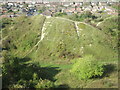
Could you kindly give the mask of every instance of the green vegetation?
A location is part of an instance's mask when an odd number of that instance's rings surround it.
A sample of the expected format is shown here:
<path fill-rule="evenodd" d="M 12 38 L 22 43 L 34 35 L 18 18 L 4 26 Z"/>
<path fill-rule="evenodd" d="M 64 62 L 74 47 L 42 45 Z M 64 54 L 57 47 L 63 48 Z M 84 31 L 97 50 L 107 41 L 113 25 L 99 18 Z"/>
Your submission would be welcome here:
<path fill-rule="evenodd" d="M 54 15 L 56 17 L 61 17 L 68 14 L 59 12 Z"/>
<path fill-rule="evenodd" d="M 39 81 L 39 83 L 34 87 L 37 88 L 54 88 L 55 87 L 53 82 L 52 82 L 48 80 L 42 80 L 44 81 Z"/>
<path fill-rule="evenodd" d="M 53 18 L 48 18 L 50 19 L 46 19 L 45 24 L 46 22 L 45 28 L 46 28 L 45 32 L 46 34 L 42 42 L 41 40 L 41 44 L 38 45 L 39 48 L 38 48 L 31 53 L 30 54 L 29 56 L 32 58 L 34 58 L 35 61 L 38 61 L 38 58 L 43 61 L 46 62 L 50 60 L 55 61 L 56 63 L 56 59 L 58 59 L 57 63 L 60 60 L 61 61 L 65 59 L 67 59 L 67 60 L 73 57 L 73 58 L 78 56 L 77 52 L 79 52 L 79 50 L 76 50 L 76 52 L 73 51 L 73 48 L 78 44 L 74 42 L 77 42 L 77 35 L 76 31 L 74 27 L 74 24 L 72 22 L 64 20 Z M 70 42 L 74 41 L 73 42 L 73 43 Z M 51 23 L 46 23 L 49 22 Z M 46 51 L 48 52 L 43 52 Z M 64 23 L 66 24 L 63 24 Z M 72 44 L 69 44 L 70 43 Z"/>
<path fill-rule="evenodd" d="M 111 5 L 111 7 L 117 10 L 119 10 L 119 3 Z"/>
<path fill-rule="evenodd" d="M 107 61 L 111 60 L 110 61 L 114 60 L 114 61 L 118 60 L 117 57 L 117 49 L 114 50 L 113 47 L 114 47 L 111 43 L 111 39 L 110 41 L 109 36 L 102 31 L 100 31 L 100 30 L 88 25 L 86 25 L 82 23 L 80 23 L 79 26 L 79 28 L 83 29 L 80 31 L 81 36 L 80 40 L 81 44 L 82 47 L 81 46 L 81 50 L 83 50 L 83 53 L 85 55 L 90 54 L 94 56 L 94 57 L 100 61 L 102 60 L 103 61 Z M 114 43 L 115 45 L 115 42 Z M 83 47 L 83 49 L 82 48 Z"/>
<path fill-rule="evenodd" d="M 66 17 L 72 20 L 77 21 L 85 21 L 87 19 L 91 20 L 89 19 L 93 20 L 99 18 L 91 13 L 92 12 L 87 11 L 80 14 L 81 15 L 75 14 L 74 14 L 67 16 Z"/>
<path fill-rule="evenodd" d="M 38 7 L 38 13 L 43 13 L 47 8 L 43 6 L 42 7 Z"/>
<path fill-rule="evenodd" d="M 4 18 L 0 21 L 2 29 L 1 28 L 3 39 L 2 37 L 3 43 L 3 48 L 2 46 L 3 52 L 2 50 L 3 56 L 3 83 L 4 87 L 12 88 L 16 87 L 23 88 L 21 87 L 31 88 L 29 87 L 38 88 L 45 88 L 62 87 L 69 88 L 67 87 L 74 88 L 86 88 L 97 87 L 95 88 L 101 87 L 105 88 L 106 87 L 118 87 L 117 76 L 117 63 L 118 57 L 117 48 L 114 48 L 117 44 L 118 39 L 113 37 L 117 37 L 118 32 L 116 19 L 111 20 L 109 17 L 109 19 L 102 22 L 99 26 L 102 30 L 85 23 L 81 22 L 77 23 L 77 25 L 73 22 L 69 20 L 55 17 L 47 18 L 44 16 L 39 15 L 30 17 L 23 16 L 14 18 Z M 84 67 L 82 71 L 86 68 L 88 68 L 84 66 L 92 67 L 89 69 L 95 69 L 86 75 L 82 75 L 75 71 L 78 66 L 75 65 L 79 65 Z M 116 30 L 116 35 L 111 34 L 110 28 Z M 100 78 L 91 78 L 97 76 L 103 76 Z M 84 57 L 88 55 L 92 55 L 94 57 Z M 76 72 L 76 75 L 72 74 L 70 71 Z M 109 26 L 108 21 L 114 24 Z M 102 64 L 105 65 L 103 70 L 102 66 L 98 66 Z M 97 69 L 97 73 L 92 72 Z M 79 68 L 79 72 L 81 73 L 81 69 Z M 41 41 L 41 36 L 44 37 Z M 83 80 L 79 79 L 77 78 L 83 78 Z M 75 64 L 71 63 L 75 61 Z M 90 60 L 87 64 L 86 62 Z M 84 78 L 87 79 L 88 80 L 84 80 Z M 89 66 L 89 62 L 91 65 Z"/>
<path fill-rule="evenodd" d="M 26 64 L 26 62 L 30 60 L 30 58 L 21 58 L 23 59 L 15 57 L 5 54 L 5 56 L 3 57 L 5 57 L 2 68 L 2 72 L 3 78 L 2 76 L 3 82 L 3 88 L 7 87 L 10 88 L 50 88 L 54 87 L 54 83 L 51 81 L 46 79 L 50 78 L 46 76 L 46 74 L 48 75 L 50 74 L 46 71 L 52 69 L 51 67 L 41 68 L 39 65 L 31 63 Z"/>
<path fill-rule="evenodd" d="M 92 56 L 85 56 L 85 57 L 75 60 L 75 64 L 74 62 L 73 67 L 71 71 L 72 73 L 78 76 L 78 78 L 83 79 L 87 79 L 91 78 L 100 77 L 102 76 L 104 72 L 104 68 L 103 65 L 98 63 L 96 59 L 95 61 L 95 58 Z"/>
<path fill-rule="evenodd" d="M 10 48 L 12 52 L 11 53 L 11 54 L 16 55 L 20 57 L 22 54 L 22 56 L 26 54 L 37 42 L 38 41 L 40 40 L 41 32 L 42 27 L 45 19 L 45 17 L 41 16 L 35 16 L 31 18 L 29 17 L 22 16 L 22 17 L 17 18 L 19 17 L 10 20 L 8 19 L 9 21 L 6 22 L 8 23 L 4 24 L 3 25 L 2 27 L 6 25 L 6 27 L 2 29 L 3 34 L 3 38 L 7 37 L 7 39 L 3 40 L 3 46 L 7 46 L 8 47 L 3 47 L 4 49 L 8 49 Z M 10 21 L 11 21 L 10 23 L 8 22 Z"/>
<path fill-rule="evenodd" d="M 107 34 L 109 38 L 109 40 L 112 42 L 109 44 L 113 45 L 113 46 L 116 50 L 118 46 L 116 42 L 118 42 L 118 35 L 119 31 L 118 28 L 119 30 L 118 25 L 119 25 L 118 16 L 113 16 L 115 17 L 112 17 L 108 19 L 107 19 L 100 24 L 99 27 L 102 28 L 103 32 Z"/>

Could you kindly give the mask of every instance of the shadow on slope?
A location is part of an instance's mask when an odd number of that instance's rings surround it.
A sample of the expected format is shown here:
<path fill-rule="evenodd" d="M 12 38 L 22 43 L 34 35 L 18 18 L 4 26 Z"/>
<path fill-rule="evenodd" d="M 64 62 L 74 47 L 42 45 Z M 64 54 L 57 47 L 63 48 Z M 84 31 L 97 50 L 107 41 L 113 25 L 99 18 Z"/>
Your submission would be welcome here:
<path fill-rule="evenodd" d="M 29 60 L 30 62 L 30 58 L 22 58 L 22 59 L 17 57 L 13 57 L 7 56 L 6 58 L 5 56 L 5 61 L 3 65 L 3 88 L 6 87 L 10 86 L 8 85 L 13 85 L 17 83 L 19 83 L 21 85 L 25 85 L 27 87 L 34 87 L 34 84 L 36 84 L 39 82 L 35 83 L 32 82 L 35 82 L 35 80 L 43 80 L 47 79 L 53 81 L 55 80 L 54 77 L 60 70 L 59 71 L 58 67 L 39 67 L 41 66 L 37 63 L 28 63 Z"/>
<path fill-rule="evenodd" d="M 60 85 L 56 88 L 61 89 L 65 89 L 65 90 L 70 88 L 67 84 L 64 84 Z"/>
<path fill-rule="evenodd" d="M 117 69 L 116 65 L 112 64 L 106 64 L 108 65 L 104 65 L 105 71 L 103 76 L 107 76 L 108 77 L 112 72 L 117 71 Z"/>

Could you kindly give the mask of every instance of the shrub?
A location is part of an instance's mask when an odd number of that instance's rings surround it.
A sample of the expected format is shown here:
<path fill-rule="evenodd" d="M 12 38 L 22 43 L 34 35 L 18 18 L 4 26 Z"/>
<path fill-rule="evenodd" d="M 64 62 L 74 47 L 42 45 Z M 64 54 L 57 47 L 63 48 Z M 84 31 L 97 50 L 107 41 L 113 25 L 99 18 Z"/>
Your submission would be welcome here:
<path fill-rule="evenodd" d="M 44 80 L 39 80 L 38 84 L 34 87 L 36 88 L 53 88 L 54 87 L 54 83 L 51 81 L 46 79 Z"/>
<path fill-rule="evenodd" d="M 64 13 L 59 12 L 55 14 L 55 18 L 56 17 L 67 15 L 68 14 Z"/>
<path fill-rule="evenodd" d="M 10 86 L 10 88 L 26 88 L 22 85 L 18 84 L 13 84 L 15 85 Z"/>
<path fill-rule="evenodd" d="M 104 68 L 102 64 L 98 64 L 94 57 L 90 55 L 88 56 L 86 56 L 82 58 L 80 58 L 76 60 L 75 61 L 72 70 L 71 68 L 71 72 L 75 74 L 78 78 L 83 79 L 88 79 L 102 76 L 104 72 Z"/>
<path fill-rule="evenodd" d="M 75 21 L 80 21 L 81 19 L 79 15 L 77 14 L 73 14 L 68 17 L 68 18 Z"/>

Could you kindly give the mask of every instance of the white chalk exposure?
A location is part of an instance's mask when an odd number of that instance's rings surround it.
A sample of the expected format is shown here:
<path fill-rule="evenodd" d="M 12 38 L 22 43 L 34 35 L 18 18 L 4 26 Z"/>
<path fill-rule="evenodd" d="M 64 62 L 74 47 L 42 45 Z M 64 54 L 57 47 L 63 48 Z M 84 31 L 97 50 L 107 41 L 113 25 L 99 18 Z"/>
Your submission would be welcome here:
<path fill-rule="evenodd" d="M 38 45 L 44 38 L 47 33 L 45 33 L 46 27 L 45 29 L 46 23 L 50 24 L 49 23 L 51 22 L 47 22 L 46 21 L 43 25 L 41 32 L 42 30 L 41 34 L 41 38 L 40 39 L 34 47 L 27 53 L 24 57 L 33 51 L 33 50 L 37 45 L 38 47 Z"/>
<path fill-rule="evenodd" d="M 78 38 L 79 36 L 80 38 L 79 28 L 77 24 L 79 23 L 75 22 L 75 26 Z"/>

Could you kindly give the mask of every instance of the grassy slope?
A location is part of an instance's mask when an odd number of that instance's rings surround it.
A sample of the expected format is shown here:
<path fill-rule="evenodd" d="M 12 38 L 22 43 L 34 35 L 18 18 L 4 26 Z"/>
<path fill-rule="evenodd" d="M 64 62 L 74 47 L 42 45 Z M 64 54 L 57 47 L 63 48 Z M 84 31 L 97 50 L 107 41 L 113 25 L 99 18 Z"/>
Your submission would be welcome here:
<path fill-rule="evenodd" d="M 65 59 L 68 63 L 71 59 L 81 57 L 87 54 L 91 54 L 95 56 L 98 60 L 107 61 L 109 62 L 110 60 L 113 61 L 117 60 L 117 50 L 114 50 L 110 40 L 109 41 L 109 36 L 104 33 L 104 32 L 97 29 L 91 26 L 80 23 L 78 26 L 78 27 L 83 30 L 79 30 L 80 35 L 79 40 L 77 34 L 77 33 L 75 29 L 74 23 L 71 23 L 73 22 L 62 20 L 61 22 L 61 19 L 50 18 L 45 20 L 46 25 L 45 23 L 45 29 L 46 27 L 45 33 L 47 33 L 47 34 L 41 43 L 36 50 L 29 55 L 32 59 L 33 57 L 35 61 L 41 61 L 41 60 L 45 62 L 49 60 L 50 62 L 61 63 L 65 61 Z"/>
<path fill-rule="evenodd" d="M 84 29 L 79 33 L 81 33 L 81 37 L 80 39 L 81 43 L 84 48 L 83 47 L 84 55 L 89 54 L 93 54 L 98 60 L 107 61 L 109 62 L 110 60 L 115 61 L 113 60 L 117 60 L 117 54 L 116 50 L 114 50 L 112 45 L 111 44 L 109 40 L 109 38 L 104 32 L 97 29 L 91 26 L 86 25 L 81 23 L 80 25 L 79 23 L 79 28 Z"/>
<path fill-rule="evenodd" d="M 44 38 L 39 44 L 31 53 L 26 56 L 28 56 L 33 60 L 31 61 L 39 62 L 41 66 L 45 67 L 47 66 L 58 67 L 62 71 L 56 75 L 54 79 L 57 79 L 55 83 L 56 85 L 65 84 L 69 85 L 69 86 L 74 88 L 79 87 L 109 87 L 109 83 L 110 84 L 112 88 L 113 87 L 117 86 L 117 80 L 116 82 L 117 76 L 117 71 L 113 72 L 109 77 L 106 77 L 102 79 L 91 80 L 85 81 L 81 80 L 77 81 L 79 80 L 68 72 L 72 66 L 72 62 L 71 64 L 72 59 L 77 58 L 83 57 L 83 56 L 88 54 L 92 54 L 101 62 L 105 63 L 109 62 L 110 63 L 115 62 L 116 64 L 117 58 L 117 52 L 113 49 L 108 36 L 104 32 L 90 26 L 81 23 L 77 26 L 82 30 L 79 31 L 80 35 L 80 38 L 78 38 L 76 30 L 73 22 L 68 21 L 59 19 L 57 18 L 47 18 L 45 21 L 45 17 L 41 16 L 33 16 L 35 17 L 31 17 L 25 18 L 27 17 L 21 17 L 13 19 L 12 24 L 13 25 L 9 24 L 4 28 L 3 33 L 3 37 L 9 36 L 8 39 L 11 39 L 12 44 L 16 45 L 17 49 L 11 49 L 11 54 L 13 54 L 17 56 L 22 57 L 28 52 L 29 52 L 32 47 L 40 40 L 43 23 L 45 23 L 45 32 L 46 34 Z M 108 80 L 111 79 L 111 81 Z M 115 84 L 112 83 L 114 82 Z"/>
<path fill-rule="evenodd" d="M 45 23 L 50 22 L 52 23 L 48 24 L 45 25 L 47 36 L 46 34 L 45 37 L 41 43 L 40 45 L 39 43 L 39 48 L 34 52 L 32 52 L 36 55 L 35 59 L 36 58 L 35 60 L 39 61 L 40 60 L 48 61 L 49 59 L 51 60 L 60 61 L 58 60 L 54 60 L 57 59 L 61 59 L 59 60 L 67 59 L 71 58 L 72 53 L 73 54 L 77 56 L 78 53 L 79 55 L 79 50 L 77 50 L 78 44 L 77 39 L 77 35 L 76 31 L 74 27 L 74 24 L 71 22 L 63 20 L 61 21 L 60 19 L 50 18 L 51 19 L 47 19 Z M 72 49 L 76 48 L 76 51 L 75 51 Z M 31 54 L 30 56 L 32 56 Z"/>
<path fill-rule="evenodd" d="M 119 21 L 118 20 L 118 16 L 113 16 L 115 17 L 112 17 L 108 19 L 107 19 L 100 24 L 99 27 L 101 27 L 103 29 L 103 33 L 104 32 L 110 37 L 107 39 L 111 40 L 111 43 L 110 43 L 113 47 L 117 47 L 117 43 L 115 42 L 118 42 L 118 34 L 119 32 L 118 27 Z"/>
<path fill-rule="evenodd" d="M 23 16 L 21 17 L 20 17 L 12 19 L 12 23 L 10 23 L 10 24 L 5 27 L 7 28 L 3 28 L 3 38 L 7 36 L 8 36 L 7 39 L 9 39 L 11 41 L 11 45 L 15 45 L 17 48 L 18 49 L 10 48 L 12 49 L 11 52 L 12 54 L 20 57 L 21 56 L 22 56 L 28 52 L 36 43 L 40 38 L 41 34 L 41 30 L 45 19 L 45 17 L 41 16 L 27 17 Z"/>

